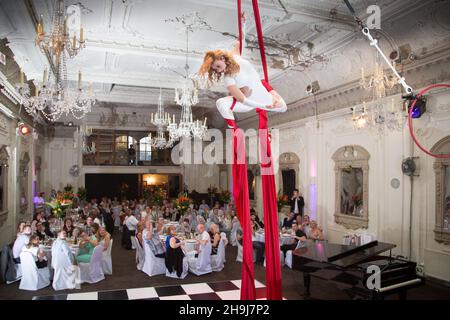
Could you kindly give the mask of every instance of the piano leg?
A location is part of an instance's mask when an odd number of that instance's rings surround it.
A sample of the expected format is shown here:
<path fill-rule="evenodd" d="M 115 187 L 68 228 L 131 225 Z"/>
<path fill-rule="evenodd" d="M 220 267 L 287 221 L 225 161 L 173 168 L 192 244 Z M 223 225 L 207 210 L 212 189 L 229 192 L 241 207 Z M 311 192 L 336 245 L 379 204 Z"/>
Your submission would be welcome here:
<path fill-rule="evenodd" d="M 399 292 L 399 299 L 402 300 L 406 300 L 407 296 L 407 290 L 403 290 Z"/>
<path fill-rule="evenodd" d="M 309 298 L 310 296 L 310 287 L 311 277 L 309 273 L 305 272 L 304 271 L 303 275 L 305 290 L 304 294 L 302 295 L 306 298 Z"/>

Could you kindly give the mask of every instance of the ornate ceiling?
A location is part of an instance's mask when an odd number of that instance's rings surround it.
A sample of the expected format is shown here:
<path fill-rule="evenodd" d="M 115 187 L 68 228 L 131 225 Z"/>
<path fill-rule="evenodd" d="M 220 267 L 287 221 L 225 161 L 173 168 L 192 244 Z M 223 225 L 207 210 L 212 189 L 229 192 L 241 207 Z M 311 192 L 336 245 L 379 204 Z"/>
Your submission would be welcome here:
<path fill-rule="evenodd" d="M 86 40 L 86 48 L 77 56 L 68 62 L 68 78 L 75 87 L 79 69 L 83 72 L 83 81 L 93 82 L 94 90 L 100 102 L 89 117 L 93 123 L 104 107 L 117 106 L 145 108 L 142 112 L 151 113 L 156 107 L 159 88 L 163 87 L 164 105 L 172 105 L 171 110 L 178 110 L 173 104 L 173 89 L 181 84 L 185 64 L 186 38 L 185 25 L 194 22 L 189 37 L 189 64 L 191 73 L 197 71 L 205 51 L 217 48 L 230 49 L 236 39 L 237 27 L 236 0 L 231 0 L 66 0 L 66 6 L 75 5 L 81 7 L 81 22 Z M 375 52 L 357 29 L 343 2 L 334 0 L 260 0 L 260 5 L 271 81 L 276 89 L 292 104 L 306 98 L 305 86 L 318 79 L 322 92 L 356 80 L 360 77 L 361 65 L 371 72 L 375 58 Z M 383 32 L 378 32 L 382 48 L 388 53 L 407 43 L 418 56 L 437 47 L 442 47 L 449 38 L 448 1 L 398 0 L 379 0 L 375 2 L 381 9 L 381 25 Z M 7 38 L 19 64 L 23 69 L 28 79 L 41 79 L 43 70 L 48 64 L 46 58 L 34 44 L 35 30 L 35 19 L 42 14 L 47 31 L 53 10 L 53 0 L 0 0 L 0 38 Z M 215 109 L 215 99 L 226 93 L 221 88 L 215 88 L 215 92 L 201 92 L 200 104 L 194 108 L 198 114 L 207 114 L 212 126 L 220 127 L 224 124 Z M 250 59 L 259 66 L 260 62 L 250 0 L 243 0 L 244 8 L 247 14 L 247 39 Z M 366 9 L 374 1 L 352 0 L 355 9 L 362 18 L 367 16 Z"/>

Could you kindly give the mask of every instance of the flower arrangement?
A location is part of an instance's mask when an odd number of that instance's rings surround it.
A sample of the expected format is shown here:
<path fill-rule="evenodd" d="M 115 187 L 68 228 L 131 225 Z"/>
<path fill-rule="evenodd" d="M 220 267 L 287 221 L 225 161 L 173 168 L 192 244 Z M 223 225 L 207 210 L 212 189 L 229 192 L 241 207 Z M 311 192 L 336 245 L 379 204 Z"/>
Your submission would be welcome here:
<path fill-rule="evenodd" d="M 143 195 L 146 200 L 156 205 L 161 205 L 163 204 L 163 200 L 166 199 L 166 193 L 165 189 L 159 186 L 145 186 L 143 190 Z"/>
<path fill-rule="evenodd" d="M 175 199 L 173 203 L 174 207 L 175 208 L 182 214 L 184 214 L 192 203 L 193 203 L 192 199 L 191 199 L 186 195 L 188 194 L 182 194 L 176 199 Z"/>
<path fill-rule="evenodd" d="M 58 218 L 64 218 L 66 213 L 66 209 L 72 205 L 72 201 L 69 199 L 64 199 L 63 197 L 63 193 L 59 193 L 56 198 L 55 198 L 50 202 L 46 202 L 46 206 L 47 204 L 51 209 L 53 215 Z"/>
<path fill-rule="evenodd" d="M 219 199 L 222 203 L 227 204 L 229 201 L 231 197 L 231 195 L 229 191 L 227 190 L 223 190 L 220 192 Z"/>
<path fill-rule="evenodd" d="M 278 211 L 281 211 L 282 207 L 289 204 L 288 196 L 284 194 L 282 194 L 281 189 L 278 192 L 277 199 L 277 203 Z"/>
<path fill-rule="evenodd" d="M 72 200 L 77 196 L 73 191 L 73 186 L 69 184 L 67 184 L 64 188 L 64 192 L 62 194 L 62 199 L 67 200 Z"/>

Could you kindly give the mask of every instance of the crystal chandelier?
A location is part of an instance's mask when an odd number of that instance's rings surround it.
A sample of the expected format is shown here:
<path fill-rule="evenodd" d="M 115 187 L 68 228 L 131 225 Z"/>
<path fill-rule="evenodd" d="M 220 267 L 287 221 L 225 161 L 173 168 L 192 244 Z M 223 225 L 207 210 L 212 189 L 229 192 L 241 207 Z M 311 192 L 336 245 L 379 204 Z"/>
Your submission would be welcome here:
<path fill-rule="evenodd" d="M 37 27 L 36 44 L 44 54 L 49 53 L 54 59 L 59 60 L 59 57 L 66 53 L 71 59 L 78 54 L 81 49 L 85 47 L 85 41 L 83 35 L 83 29 L 80 25 L 79 37 L 78 39 L 74 33 L 73 37 L 70 37 L 67 26 L 67 16 L 65 16 L 65 6 L 63 0 L 55 0 L 54 5 L 54 12 L 52 18 L 52 25 L 50 33 L 45 33 L 44 29 L 43 18 L 41 17 Z"/>
<path fill-rule="evenodd" d="M 43 81 L 41 87 L 37 84 L 35 88 L 35 92 L 34 96 L 22 92 L 22 103 L 28 113 L 35 116 L 40 113 L 48 120 L 53 122 L 59 120 L 63 115 L 67 116 L 70 114 L 77 119 L 82 119 L 86 114 L 90 112 L 96 100 L 92 92 L 92 87 L 90 84 L 89 88 L 83 88 L 81 81 L 81 72 L 79 73 L 78 80 L 78 89 L 71 90 L 63 86 L 63 82 L 56 77 L 53 83 L 47 76 L 47 71 L 44 71 Z"/>
<path fill-rule="evenodd" d="M 151 123 L 159 128 L 159 127 L 163 127 L 167 126 L 170 122 L 170 115 L 164 111 L 164 108 L 162 100 L 162 91 L 160 87 L 160 92 L 158 102 L 158 106 L 156 114 L 152 113 L 151 114 Z"/>
<path fill-rule="evenodd" d="M 185 75 L 182 89 L 175 89 L 175 102 L 182 107 L 180 121 L 177 125 L 174 115 L 173 122 L 169 123 L 168 127 L 169 135 L 169 139 L 176 141 L 183 137 L 190 138 L 198 138 L 202 139 L 207 134 L 206 117 L 204 119 L 203 124 L 198 120 L 193 120 L 192 106 L 199 102 L 197 85 L 193 78 L 189 75 L 188 52 L 189 52 L 188 47 L 189 24 L 186 28 L 186 40 L 187 45 L 186 50 L 186 54 Z"/>
<path fill-rule="evenodd" d="M 168 141 L 167 139 L 166 141 L 165 133 L 161 126 L 160 128 L 159 126 L 157 133 L 157 137 L 153 138 L 151 132 L 149 133 L 150 143 L 153 148 L 162 149 L 164 149 L 169 148 L 173 146 L 174 140 L 170 139 L 170 136 Z"/>
<path fill-rule="evenodd" d="M 373 90 L 374 97 L 378 98 L 382 98 L 386 96 L 386 89 L 392 89 L 397 83 L 396 79 L 393 77 L 388 78 L 383 69 L 378 62 L 375 62 L 375 67 L 374 74 L 372 75 L 366 80 L 363 66 L 361 69 L 361 78 L 359 83 L 361 87 L 367 90 Z"/>

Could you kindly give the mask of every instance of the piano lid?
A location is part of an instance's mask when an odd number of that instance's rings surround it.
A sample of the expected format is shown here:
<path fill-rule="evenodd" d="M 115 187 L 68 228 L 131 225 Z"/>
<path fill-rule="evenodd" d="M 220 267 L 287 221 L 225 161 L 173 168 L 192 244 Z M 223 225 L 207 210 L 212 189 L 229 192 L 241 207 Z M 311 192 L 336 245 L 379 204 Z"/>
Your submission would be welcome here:
<path fill-rule="evenodd" d="M 314 261 L 327 263 L 342 267 L 347 267 L 358 263 L 396 247 L 396 245 L 382 242 L 374 241 L 361 246 L 336 244 L 334 243 L 329 243 L 325 241 L 316 241 L 318 242 L 308 241 L 305 247 L 299 248 L 293 251 L 293 255 L 309 259 Z"/>

